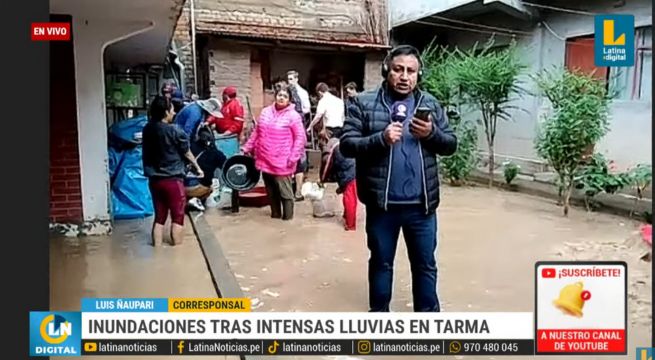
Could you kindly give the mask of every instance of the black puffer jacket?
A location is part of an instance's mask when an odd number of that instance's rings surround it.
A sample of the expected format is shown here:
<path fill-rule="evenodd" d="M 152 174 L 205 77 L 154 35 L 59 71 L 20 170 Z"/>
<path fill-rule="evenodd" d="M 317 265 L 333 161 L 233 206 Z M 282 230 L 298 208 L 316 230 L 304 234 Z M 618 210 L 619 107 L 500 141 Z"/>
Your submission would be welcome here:
<path fill-rule="evenodd" d="M 348 102 L 345 122 L 340 140 L 340 150 L 344 156 L 356 158 L 357 187 L 359 199 L 367 206 L 374 206 L 386 210 L 388 202 L 388 191 L 392 150 L 390 146 L 384 140 L 383 132 L 391 121 L 391 109 L 385 98 L 386 84 L 384 83 L 374 91 L 369 91 L 358 95 L 352 102 Z M 433 122 L 432 134 L 421 140 L 422 163 L 424 168 L 423 189 L 426 213 L 434 212 L 439 204 L 439 187 L 437 155 L 452 155 L 457 149 L 457 139 L 448 123 L 443 110 L 435 98 L 426 92 L 415 90 L 413 94 L 415 98 L 415 108 L 426 107 L 432 109 L 431 115 Z"/>

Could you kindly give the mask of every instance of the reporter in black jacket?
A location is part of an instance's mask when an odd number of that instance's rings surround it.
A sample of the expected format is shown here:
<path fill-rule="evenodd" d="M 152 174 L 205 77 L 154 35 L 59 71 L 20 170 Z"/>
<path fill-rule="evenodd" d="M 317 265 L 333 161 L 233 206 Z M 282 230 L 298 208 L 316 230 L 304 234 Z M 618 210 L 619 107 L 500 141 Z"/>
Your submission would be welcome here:
<path fill-rule="evenodd" d="M 407 247 L 412 273 L 412 283 L 414 311 L 441 311 L 436 289 L 437 269 L 435 255 L 437 243 L 437 225 L 436 210 L 439 204 L 439 187 L 437 155 L 452 155 L 457 149 L 457 140 L 447 121 L 444 111 L 433 96 L 417 88 L 423 66 L 418 49 L 405 45 L 393 49 L 383 62 L 382 74 L 384 78 L 382 85 L 375 90 L 362 93 L 347 105 L 345 122 L 340 142 L 340 150 L 344 156 L 356 159 L 356 176 L 358 197 L 367 209 L 366 227 L 368 247 L 370 251 L 369 270 L 369 297 L 370 311 L 389 311 L 392 289 L 393 265 L 399 233 L 402 228 Z M 417 108 L 426 108 L 430 110 L 427 119 L 420 119 L 415 116 Z"/>

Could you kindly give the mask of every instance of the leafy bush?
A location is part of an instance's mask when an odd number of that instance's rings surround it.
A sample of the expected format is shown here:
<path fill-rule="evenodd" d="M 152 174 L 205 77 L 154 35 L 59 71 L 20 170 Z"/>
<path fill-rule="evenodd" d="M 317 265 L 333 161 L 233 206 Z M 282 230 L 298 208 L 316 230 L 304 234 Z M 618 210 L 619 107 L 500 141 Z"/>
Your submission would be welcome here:
<path fill-rule="evenodd" d="M 645 164 L 639 164 L 628 172 L 629 181 L 637 193 L 638 198 L 641 199 L 643 198 L 643 193 L 650 185 L 652 181 L 652 166 Z"/>
<path fill-rule="evenodd" d="M 503 170 L 504 177 L 506 184 L 510 185 L 513 180 L 515 179 L 518 174 L 520 170 L 520 166 L 517 165 L 512 162 L 506 162 L 503 164 L 504 168 L 504 172 Z"/>
<path fill-rule="evenodd" d="M 493 50 L 494 42 L 490 41 L 481 51 L 475 45 L 472 49 L 465 51 L 455 50 L 456 61 L 452 62 L 454 80 L 464 96 L 464 100 L 479 109 L 482 115 L 482 123 L 484 127 L 489 155 L 489 186 L 493 186 L 493 172 L 495 168 L 494 145 L 497 129 L 498 120 L 511 120 L 509 110 L 517 108 L 510 103 L 525 92 L 519 85 L 519 76 L 526 67 L 520 60 L 515 44 L 500 50 Z"/>
<path fill-rule="evenodd" d="M 539 155 L 548 161 L 559 175 L 560 195 L 564 192 L 564 216 L 568 215 L 570 204 L 570 199 L 581 164 L 586 150 L 589 146 L 597 143 L 608 131 L 608 108 L 610 100 L 603 81 L 598 80 L 590 76 L 565 70 L 553 71 L 544 70 L 538 74 L 534 78 L 539 88 L 552 103 L 553 113 L 545 117 L 544 121 L 540 126 L 535 145 Z M 599 186 L 611 189 L 611 185 L 601 181 L 597 183 L 591 178 L 587 177 L 589 192 Z"/>
<path fill-rule="evenodd" d="M 452 156 L 441 157 L 439 162 L 441 173 L 452 184 L 460 184 L 468 179 L 477 162 L 477 130 L 474 124 L 462 120 L 456 108 L 459 100 L 458 86 L 454 72 L 458 59 L 450 52 L 446 48 L 430 44 L 423 53 L 422 57 L 425 65 L 425 74 L 422 82 L 424 89 L 433 95 L 439 102 L 448 116 L 449 123 L 458 138 L 458 146 L 456 151 Z"/>
<path fill-rule="evenodd" d="M 588 210 L 590 210 L 590 202 L 594 196 L 602 192 L 609 194 L 613 194 L 630 184 L 629 173 L 614 173 L 611 168 L 612 163 L 607 161 L 602 154 L 594 154 L 588 163 L 580 168 L 578 174 L 575 178 L 575 187 L 583 191 L 585 196 L 585 202 Z"/>
<path fill-rule="evenodd" d="M 635 199 L 635 203 L 630 215 L 632 216 L 639 200 L 643 199 L 643 193 L 650 185 L 652 181 L 652 166 L 645 164 L 639 164 L 628 172 L 628 176 L 629 182 L 637 194 L 637 198 Z M 650 218 L 648 221 L 650 222 Z"/>
<path fill-rule="evenodd" d="M 458 147 L 455 153 L 450 156 L 440 157 L 440 168 L 444 177 L 449 180 L 451 184 L 456 185 L 466 181 L 477 164 L 477 130 L 475 126 L 469 122 L 463 121 L 454 111 L 449 116 L 449 121 L 458 139 Z"/>
<path fill-rule="evenodd" d="M 458 85 L 455 78 L 455 63 L 456 59 L 450 51 L 445 47 L 440 46 L 430 43 L 422 53 L 422 59 L 425 67 L 423 77 L 421 82 L 423 89 L 433 95 L 445 109 L 455 107 L 459 98 L 458 93 Z"/>

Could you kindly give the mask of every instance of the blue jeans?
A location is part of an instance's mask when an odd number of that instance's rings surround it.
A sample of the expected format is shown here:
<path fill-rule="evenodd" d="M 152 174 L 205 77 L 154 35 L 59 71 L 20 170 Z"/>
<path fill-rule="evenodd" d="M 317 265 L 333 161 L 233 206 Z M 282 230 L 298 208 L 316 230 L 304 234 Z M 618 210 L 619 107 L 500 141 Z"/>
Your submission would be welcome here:
<path fill-rule="evenodd" d="M 392 288 L 394 260 L 399 235 L 401 228 L 405 239 L 412 275 L 413 308 L 415 312 L 440 312 L 440 306 L 436 291 L 437 271 L 435 255 L 437 240 L 437 221 L 435 212 L 427 216 L 423 205 L 390 205 L 387 211 L 367 207 L 366 223 L 367 243 L 370 253 L 368 273 L 369 287 L 369 303 L 371 312 L 388 312 L 392 294 Z"/>

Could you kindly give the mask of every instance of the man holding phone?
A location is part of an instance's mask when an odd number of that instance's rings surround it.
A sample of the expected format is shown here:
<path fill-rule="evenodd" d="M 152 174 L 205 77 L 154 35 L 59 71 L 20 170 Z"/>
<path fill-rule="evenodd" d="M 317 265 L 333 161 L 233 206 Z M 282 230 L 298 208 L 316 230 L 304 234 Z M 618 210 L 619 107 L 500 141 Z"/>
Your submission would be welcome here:
<path fill-rule="evenodd" d="M 343 156 L 356 158 L 357 188 L 359 198 L 367 207 L 366 221 L 367 243 L 370 253 L 368 269 L 370 311 L 388 311 L 392 293 L 393 266 L 399 234 L 402 229 L 406 243 L 412 272 L 413 311 L 428 312 L 441 311 L 436 289 L 437 271 L 435 255 L 437 244 L 437 225 L 436 210 L 439 204 L 439 188 L 437 155 L 452 155 L 457 147 L 457 139 L 448 124 L 444 111 L 433 96 L 416 88 L 423 69 L 419 51 L 412 46 L 402 45 L 392 50 L 383 61 L 382 74 L 385 80 L 378 89 L 360 94 L 347 105 L 345 122 L 340 146 Z"/>

